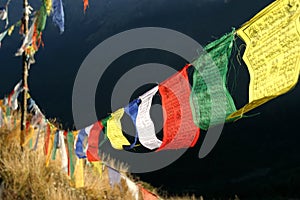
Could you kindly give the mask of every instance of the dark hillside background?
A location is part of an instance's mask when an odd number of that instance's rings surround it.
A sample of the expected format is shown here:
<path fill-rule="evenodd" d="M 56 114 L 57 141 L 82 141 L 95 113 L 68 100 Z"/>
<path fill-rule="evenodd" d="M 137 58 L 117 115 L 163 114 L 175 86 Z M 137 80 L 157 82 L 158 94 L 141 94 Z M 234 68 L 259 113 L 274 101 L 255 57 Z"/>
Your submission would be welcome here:
<path fill-rule="evenodd" d="M 48 118 L 56 118 L 67 128 L 73 128 L 71 100 L 73 83 L 80 65 L 92 49 L 107 38 L 125 30 L 141 27 L 163 27 L 179 31 L 191 37 L 204 46 L 208 43 L 231 31 L 232 27 L 239 28 L 242 24 L 250 19 L 258 12 L 273 1 L 269 0 L 171 0 L 90 0 L 90 6 L 84 15 L 81 0 L 64 0 L 66 22 L 65 33 L 61 35 L 48 17 L 47 27 L 42 36 L 46 47 L 40 49 L 36 56 L 36 63 L 31 67 L 29 81 L 30 93 Z M 141 179 L 173 194 L 188 193 L 201 194 L 207 197 L 227 197 L 237 195 L 243 199 L 247 197 L 251 199 L 272 199 L 281 195 L 284 199 L 288 197 L 300 197 L 299 189 L 300 185 L 300 138 L 298 129 L 300 114 L 300 89 L 297 85 L 292 91 L 267 103 L 251 113 L 258 115 L 240 120 L 234 123 L 226 124 L 219 140 L 212 152 L 204 159 L 198 159 L 198 152 L 205 135 L 203 131 L 196 147 L 188 150 L 178 161 L 163 169 L 155 172 L 144 174 L 137 174 Z M 158 51 L 150 50 L 143 50 L 124 55 L 111 65 L 107 74 L 103 79 L 104 90 L 99 90 L 96 99 L 99 119 L 110 113 L 110 93 L 118 77 L 138 64 L 157 62 L 179 69 L 184 66 L 185 62 L 173 55 Z M 22 43 L 17 29 L 12 36 L 4 39 L 0 51 L 0 97 L 7 95 L 21 77 L 21 59 L 13 56 Z M 239 66 L 234 55 L 232 59 L 234 66 L 230 70 L 229 83 L 230 89 L 239 109 L 247 100 L 249 77 L 245 65 Z M 21 17 L 21 6 L 19 1 L 12 1 L 10 11 L 10 21 L 14 22 Z M 30 0 L 36 9 L 38 4 L 36 0 Z M 0 30 L 4 29 L 4 23 L 1 23 Z M 2 0 L 0 5 L 6 3 Z"/>

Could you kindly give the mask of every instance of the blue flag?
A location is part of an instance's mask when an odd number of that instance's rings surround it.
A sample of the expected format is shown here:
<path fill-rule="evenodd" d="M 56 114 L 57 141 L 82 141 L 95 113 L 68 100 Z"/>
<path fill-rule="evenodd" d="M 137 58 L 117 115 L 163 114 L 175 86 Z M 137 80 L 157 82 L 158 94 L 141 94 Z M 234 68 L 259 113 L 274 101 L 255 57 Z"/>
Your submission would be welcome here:
<path fill-rule="evenodd" d="M 129 115 L 133 122 L 135 127 L 136 127 L 136 120 L 138 112 L 138 108 L 141 100 L 139 99 L 137 99 L 129 103 L 129 105 L 127 105 L 124 109 L 127 114 L 128 115 Z M 138 136 L 138 134 L 136 130 L 135 139 L 134 143 L 129 146 L 131 147 L 125 147 L 124 149 L 128 150 L 133 148 L 136 144 Z"/>
<path fill-rule="evenodd" d="M 63 7 L 62 0 L 53 0 L 52 5 L 53 11 L 53 15 L 52 19 L 54 24 L 58 26 L 60 30 L 60 33 L 63 33 L 64 31 L 64 12 Z"/>
<path fill-rule="evenodd" d="M 108 169 L 108 172 L 110 184 L 112 188 L 113 188 L 115 184 L 119 185 L 119 187 L 121 187 L 120 182 L 121 184 L 121 176 L 119 172 L 112 168 L 108 166 L 107 165 Z"/>
<path fill-rule="evenodd" d="M 78 138 L 77 139 L 75 152 L 77 156 L 77 157 L 81 159 L 86 158 L 86 153 L 84 152 L 83 145 L 84 141 L 87 136 L 87 132 L 86 134 L 85 129 L 84 129 L 80 130 L 80 131 L 78 135 Z"/>

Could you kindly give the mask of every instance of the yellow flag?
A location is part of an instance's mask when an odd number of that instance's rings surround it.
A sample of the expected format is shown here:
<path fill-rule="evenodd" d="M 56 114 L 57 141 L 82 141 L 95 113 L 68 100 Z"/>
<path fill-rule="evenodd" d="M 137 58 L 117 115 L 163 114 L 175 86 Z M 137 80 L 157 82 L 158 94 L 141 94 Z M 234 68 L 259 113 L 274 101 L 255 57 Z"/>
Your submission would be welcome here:
<path fill-rule="evenodd" d="M 72 131 L 74 138 L 76 138 L 79 132 L 78 130 L 73 130 L 75 131 Z"/>
<path fill-rule="evenodd" d="M 8 36 L 11 36 L 12 32 L 14 31 L 15 25 L 12 25 L 8 30 L 7 34 L 8 32 Z"/>
<path fill-rule="evenodd" d="M 97 162 L 92 162 L 92 164 L 96 172 L 99 173 L 100 178 L 102 178 L 102 168 L 103 166 L 101 161 L 95 161 Z"/>
<path fill-rule="evenodd" d="M 52 9 L 52 0 L 45 0 L 44 2 L 48 16 L 50 16 Z"/>
<path fill-rule="evenodd" d="M 287 92 L 293 88 L 297 84 L 300 70 L 300 33 L 299 35 L 300 27 L 299 17 L 300 15 L 300 0 L 277 0 L 261 11 L 253 18 L 242 26 L 236 33 L 245 41 L 247 47 L 243 56 L 243 58 L 248 68 L 250 76 L 249 95 L 249 104 L 229 116 L 228 119 L 236 118 L 274 98 Z"/>
<path fill-rule="evenodd" d="M 34 129 L 32 125 L 30 125 L 28 131 L 27 135 L 25 136 L 25 140 L 23 144 L 22 145 L 23 147 L 28 144 L 28 143 L 33 137 L 34 133 Z"/>
<path fill-rule="evenodd" d="M 123 149 L 123 145 L 130 145 L 130 144 L 126 138 L 124 136 L 122 132 L 121 122 L 120 121 L 124 113 L 124 108 L 118 109 L 115 113 L 111 114 L 111 118 L 107 121 L 107 137 L 108 137 L 113 148 L 121 150 Z"/>
<path fill-rule="evenodd" d="M 75 187 L 78 188 L 84 187 L 84 163 L 85 159 L 77 159 L 77 160 L 74 173 Z"/>

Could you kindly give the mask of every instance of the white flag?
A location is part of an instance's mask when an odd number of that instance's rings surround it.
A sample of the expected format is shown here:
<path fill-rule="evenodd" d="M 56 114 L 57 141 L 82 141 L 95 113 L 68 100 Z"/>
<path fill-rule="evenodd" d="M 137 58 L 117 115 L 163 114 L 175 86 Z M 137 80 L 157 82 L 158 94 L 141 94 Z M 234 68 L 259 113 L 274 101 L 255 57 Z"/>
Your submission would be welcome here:
<path fill-rule="evenodd" d="M 146 93 L 144 95 L 140 96 L 141 104 L 139 105 L 138 112 L 136 120 L 136 126 L 138 134 L 139 140 L 143 146 L 151 150 L 158 148 L 161 146 L 162 142 L 156 137 L 154 124 L 150 116 L 150 110 L 153 97 L 158 90 L 158 86 L 157 86 L 152 89 Z"/>
<path fill-rule="evenodd" d="M 63 172 L 64 170 L 67 174 L 68 172 L 68 160 L 65 144 L 64 135 L 64 131 L 60 130 L 59 133 L 59 140 L 60 148 L 61 156 L 62 166 Z"/>

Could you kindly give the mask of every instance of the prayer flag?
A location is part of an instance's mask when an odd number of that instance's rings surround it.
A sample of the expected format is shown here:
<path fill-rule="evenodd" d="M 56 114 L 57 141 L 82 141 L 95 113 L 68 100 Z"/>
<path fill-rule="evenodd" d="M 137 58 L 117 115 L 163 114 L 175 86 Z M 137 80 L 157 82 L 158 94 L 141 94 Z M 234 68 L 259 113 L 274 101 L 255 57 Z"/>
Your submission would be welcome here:
<path fill-rule="evenodd" d="M 147 92 L 141 96 L 140 95 L 141 104 L 139 105 L 138 112 L 136 120 L 136 126 L 140 143 L 145 147 L 151 150 L 155 149 L 160 147 L 162 143 L 156 136 L 154 124 L 150 116 L 150 110 L 152 102 L 153 96 L 157 93 L 158 89 L 158 86 L 155 86 L 155 87 Z"/>
<path fill-rule="evenodd" d="M 187 70 L 190 65 L 186 65 L 182 70 L 171 77 L 159 85 L 159 90 L 162 100 L 162 105 L 164 109 L 163 115 L 164 119 L 163 136 L 163 142 L 158 150 L 175 149 L 186 148 L 193 147 L 196 143 L 199 137 L 200 130 L 193 122 L 192 112 L 190 106 L 189 102 L 190 92 L 190 86 L 188 77 Z"/>
<path fill-rule="evenodd" d="M 109 182 L 111 187 L 113 188 L 115 184 L 119 185 L 121 188 L 120 182 L 121 184 L 121 176 L 119 172 L 114 169 L 113 169 L 110 167 L 108 167 Z"/>
<path fill-rule="evenodd" d="M 249 103 L 228 117 L 228 119 L 235 119 L 243 116 L 243 114 L 267 102 L 274 98 L 287 92 L 293 88 L 298 81 L 300 66 L 299 62 L 300 50 L 299 18 L 300 12 L 299 1 L 293 0 L 276 0 L 243 25 L 236 33 L 246 42 L 246 49 L 243 58 L 248 68 L 250 74 L 249 95 Z"/>
<path fill-rule="evenodd" d="M 107 121 L 107 136 L 113 148 L 120 150 L 124 149 L 123 148 L 123 145 L 130 145 L 130 144 L 124 135 L 123 135 L 121 123 L 120 121 L 124 113 L 124 108 L 122 108 L 111 114 L 111 118 Z"/>
<path fill-rule="evenodd" d="M 192 63 L 195 68 L 193 75 L 193 83 L 190 101 L 194 120 L 194 123 L 203 130 L 207 130 L 211 126 L 225 122 L 227 116 L 236 111 L 236 108 L 233 100 L 226 87 L 226 79 L 227 75 L 229 58 L 230 58 L 234 39 L 234 30 L 230 33 L 225 35 L 219 39 L 208 44 L 204 48 L 206 52 L 201 55 Z"/>
<path fill-rule="evenodd" d="M 136 130 L 136 122 L 136 121 L 140 99 L 137 99 L 129 103 L 129 105 L 124 108 L 124 109 L 128 116 L 130 116 L 131 120 L 132 120 L 135 127 Z M 136 144 L 138 137 L 137 129 L 136 131 L 134 144 L 133 142 L 127 149 L 132 149 Z"/>
<path fill-rule="evenodd" d="M 53 0 L 53 5 L 52 3 L 53 9 L 53 13 L 52 20 L 55 25 L 57 25 L 60 31 L 60 33 L 63 33 L 64 31 L 64 12 L 62 0 Z"/>
<path fill-rule="evenodd" d="M 88 161 L 92 162 L 93 161 L 100 161 L 98 146 L 99 148 L 99 144 L 100 134 L 103 128 L 101 122 L 96 122 L 92 127 L 90 130 L 88 138 L 88 144 L 87 155 Z"/>

